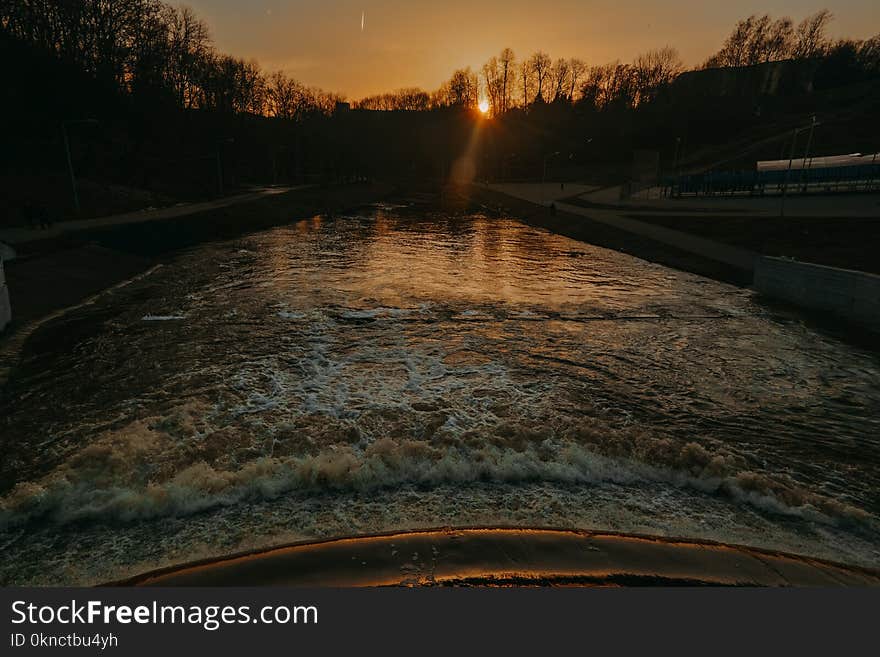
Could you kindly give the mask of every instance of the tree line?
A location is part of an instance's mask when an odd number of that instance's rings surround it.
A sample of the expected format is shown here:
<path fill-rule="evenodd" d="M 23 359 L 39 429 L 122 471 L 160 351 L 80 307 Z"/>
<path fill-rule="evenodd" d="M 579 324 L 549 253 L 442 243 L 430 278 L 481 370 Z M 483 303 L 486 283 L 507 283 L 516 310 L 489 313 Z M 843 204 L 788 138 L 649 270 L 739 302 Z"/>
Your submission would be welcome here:
<path fill-rule="evenodd" d="M 630 65 L 615 64 L 588 67 L 583 60 L 576 58 L 554 60 L 545 52 L 539 51 L 520 62 L 512 49 L 506 48 L 497 56 L 491 57 L 478 72 L 468 68 L 459 69 L 432 94 L 415 87 L 364 98 L 354 103 L 355 108 L 375 110 L 423 110 L 447 107 L 475 107 L 484 99 L 494 115 L 502 114 L 512 109 L 528 107 L 536 103 L 576 102 L 586 97 L 600 107 L 610 104 L 619 97 L 627 96 L 627 103 L 634 106 L 649 99 L 663 85 L 672 81 L 684 68 L 675 48 L 665 47 L 642 54 Z"/>
<path fill-rule="evenodd" d="M 304 85 L 282 71 L 264 72 L 256 62 L 217 52 L 205 23 L 188 7 L 172 7 L 158 0 L 6 0 L 0 4 L 0 27 L 13 37 L 42 48 L 134 96 L 163 100 L 182 109 L 202 109 L 300 120 L 310 114 L 330 114 L 342 96 Z M 598 110 L 613 108 L 634 108 L 651 101 L 686 69 L 676 49 L 668 46 L 643 53 L 628 63 L 619 62 L 589 66 L 579 58 L 552 58 L 542 50 L 520 60 L 509 47 L 489 59 L 479 70 L 459 69 L 433 93 L 412 87 L 359 99 L 353 106 L 361 109 L 422 111 L 442 107 L 476 107 L 481 100 L 486 101 L 495 115 L 541 103 L 581 103 Z M 832 57 L 847 58 L 866 70 L 880 71 L 880 35 L 866 41 L 842 40 L 833 43 L 826 34 L 833 15 L 823 9 L 795 25 L 790 17 L 773 18 L 769 15 L 753 15 L 738 22 L 721 47 L 700 68 L 747 66 L 775 61 Z"/>
<path fill-rule="evenodd" d="M 289 119 L 302 117 L 310 113 L 330 113 L 340 96 L 304 85 L 282 72 L 264 73 L 256 62 L 221 53 L 215 48 L 207 25 L 189 7 L 172 7 L 158 0 L 4 0 L 0 5 L 0 27 L 10 36 L 48 51 L 104 82 L 134 96 L 175 105 L 182 109 L 203 109 L 229 113 L 248 113 Z"/>
<path fill-rule="evenodd" d="M 827 29 L 834 15 L 826 8 L 804 19 L 796 27 L 790 17 L 772 18 L 769 14 L 759 15 L 755 14 L 739 21 L 725 41 L 722 48 L 705 62 L 703 68 L 750 66 L 777 61 L 810 59 L 829 56 L 841 50 L 852 50 L 866 67 L 877 68 L 880 45 L 880 35 L 865 41 L 846 39 L 834 41 L 827 36 Z"/>
<path fill-rule="evenodd" d="M 641 53 L 630 63 L 618 62 L 589 66 L 579 58 L 553 58 L 541 50 L 519 61 L 511 48 L 505 48 L 476 71 L 469 68 L 459 69 L 432 94 L 415 87 L 369 97 L 355 103 L 355 107 L 377 110 L 421 110 L 451 106 L 476 107 L 481 100 L 487 101 L 493 114 L 503 114 L 513 109 L 527 108 L 537 103 L 581 103 L 598 110 L 613 108 L 634 108 L 651 101 L 686 69 L 676 48 L 666 46 Z M 796 23 L 789 17 L 773 18 L 768 14 L 750 16 L 738 22 L 719 50 L 705 61 L 698 69 L 749 66 L 779 61 L 836 58 L 850 60 L 853 66 L 868 72 L 880 72 L 880 35 L 863 41 L 849 39 L 831 40 L 826 33 L 834 15 L 826 8 Z"/>

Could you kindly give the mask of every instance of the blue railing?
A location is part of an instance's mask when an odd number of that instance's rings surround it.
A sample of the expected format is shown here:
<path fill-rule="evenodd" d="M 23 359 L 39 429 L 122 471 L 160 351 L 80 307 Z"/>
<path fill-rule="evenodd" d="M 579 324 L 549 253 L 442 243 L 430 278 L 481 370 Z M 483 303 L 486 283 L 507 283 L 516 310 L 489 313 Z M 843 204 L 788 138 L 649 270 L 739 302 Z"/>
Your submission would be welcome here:
<path fill-rule="evenodd" d="M 758 195 L 768 193 L 781 193 L 784 189 L 790 194 L 809 192 L 858 191 L 880 190 L 880 161 L 873 164 L 838 167 L 759 171 L 726 171 L 665 177 L 662 184 L 667 195 Z"/>

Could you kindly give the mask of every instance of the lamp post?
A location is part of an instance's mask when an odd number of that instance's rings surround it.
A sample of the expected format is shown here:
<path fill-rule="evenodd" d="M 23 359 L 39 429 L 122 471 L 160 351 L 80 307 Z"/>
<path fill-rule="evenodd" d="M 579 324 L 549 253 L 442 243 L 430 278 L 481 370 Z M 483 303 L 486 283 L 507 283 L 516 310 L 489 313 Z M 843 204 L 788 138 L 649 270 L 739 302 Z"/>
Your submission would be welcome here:
<path fill-rule="evenodd" d="M 789 162 L 783 184 L 780 211 L 780 217 L 785 217 L 785 210 L 788 186 L 793 163 L 793 159 L 798 135 L 806 130 L 810 130 L 810 135 L 805 154 L 804 162 L 802 164 L 802 172 L 811 146 L 813 133 L 816 127 L 821 125 L 816 119 L 814 115 L 809 126 L 805 126 L 793 129 L 792 138 L 792 142 L 790 152 Z"/>
<path fill-rule="evenodd" d="M 682 137 L 678 136 L 675 141 L 675 148 L 673 162 L 673 177 L 675 185 L 675 188 L 678 188 L 678 177 L 679 179 L 678 166 L 679 160 L 682 141 Z"/>
<path fill-rule="evenodd" d="M 866 191 L 871 190 L 873 181 L 876 177 L 876 167 L 877 163 L 878 153 L 874 153 L 872 158 L 871 169 L 871 177 L 869 177 L 866 187 Z"/>
<path fill-rule="evenodd" d="M 792 136 L 792 142 L 789 161 L 784 180 L 782 191 L 780 211 L 780 217 L 785 217 L 785 208 L 788 184 L 792 167 L 794 153 L 797 137 L 799 133 L 800 129 L 794 129 Z"/>
<path fill-rule="evenodd" d="M 81 125 L 97 126 L 100 123 L 94 119 L 80 119 L 78 120 L 68 120 L 62 121 L 62 131 L 69 177 L 73 196 L 74 206 L 76 214 L 79 215 L 81 210 L 80 202 L 71 152 L 68 126 Z"/>
<path fill-rule="evenodd" d="M 541 205 L 544 205 L 544 189 L 546 181 L 547 167 L 548 161 L 552 158 L 559 155 L 559 151 L 557 151 L 546 155 L 543 159 L 543 167 L 542 180 L 540 190 L 540 201 Z"/>
<path fill-rule="evenodd" d="M 802 192 L 806 193 L 809 181 L 805 180 L 807 168 L 811 169 L 812 165 L 812 159 L 810 159 L 809 164 L 807 164 L 813 140 L 815 129 L 818 124 L 814 114 L 811 119 L 810 130 L 806 147 L 805 152 L 803 166 L 801 170 L 801 180 L 803 184 Z"/>

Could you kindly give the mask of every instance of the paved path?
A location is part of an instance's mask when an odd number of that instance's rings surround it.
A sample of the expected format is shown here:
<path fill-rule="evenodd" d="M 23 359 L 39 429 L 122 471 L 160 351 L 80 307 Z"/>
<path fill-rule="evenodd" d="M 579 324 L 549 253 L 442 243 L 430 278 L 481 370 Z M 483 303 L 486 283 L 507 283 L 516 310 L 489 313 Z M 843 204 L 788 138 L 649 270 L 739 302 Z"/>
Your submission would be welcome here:
<path fill-rule="evenodd" d="M 309 187 L 309 184 L 295 187 L 275 187 L 204 202 L 180 204 L 163 208 L 144 210 L 106 217 L 59 222 L 47 230 L 22 227 L 0 229 L 0 242 L 15 245 L 59 236 L 67 233 L 116 225 L 139 223 L 180 217 L 256 200 L 262 198 Z"/>
<path fill-rule="evenodd" d="M 690 234 L 634 219 L 622 215 L 627 209 L 614 210 L 584 207 L 568 204 L 561 200 L 578 194 L 578 188 L 584 186 L 566 185 L 563 190 L 558 183 L 502 183 L 487 186 L 491 190 L 535 203 L 547 204 L 554 202 L 558 210 L 569 214 L 582 216 L 674 247 L 748 271 L 754 271 L 755 253 L 709 240 Z"/>
<path fill-rule="evenodd" d="M 613 187 L 582 194 L 581 198 L 587 202 L 616 205 L 624 212 L 631 209 L 642 214 L 671 214 L 679 211 L 683 215 L 701 214 L 705 216 L 731 215 L 780 216 L 782 209 L 782 195 L 771 193 L 764 195 L 742 195 L 688 196 L 672 198 L 662 197 L 659 187 L 647 190 L 625 200 L 619 199 L 620 187 Z M 880 218 L 880 193 L 853 193 L 840 192 L 824 194 L 815 193 L 806 195 L 795 193 L 789 194 L 785 201 L 785 215 L 791 217 L 827 217 L 831 218 L 848 217 Z"/>

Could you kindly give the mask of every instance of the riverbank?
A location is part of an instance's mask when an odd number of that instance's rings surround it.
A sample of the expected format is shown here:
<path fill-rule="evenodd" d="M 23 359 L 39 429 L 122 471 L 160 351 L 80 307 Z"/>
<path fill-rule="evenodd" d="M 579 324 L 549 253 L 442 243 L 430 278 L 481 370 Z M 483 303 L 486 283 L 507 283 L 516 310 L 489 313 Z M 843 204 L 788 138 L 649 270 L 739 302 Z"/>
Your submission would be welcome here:
<path fill-rule="evenodd" d="M 877 314 L 874 291 L 877 268 L 865 245 L 872 244 L 880 237 L 880 220 L 871 216 L 856 216 L 840 219 L 814 216 L 787 218 L 759 215 L 754 216 L 709 214 L 707 209 L 692 214 L 634 213 L 632 208 L 622 208 L 617 212 L 571 205 L 565 191 L 553 186 L 544 186 L 541 203 L 533 185 L 489 188 L 473 185 L 470 200 L 491 211 L 509 214 L 527 223 L 578 240 L 674 268 L 758 291 L 764 302 L 839 339 L 876 351 Z M 780 267 L 787 270 L 773 286 L 765 285 L 766 277 L 756 278 L 757 267 L 781 255 Z M 799 292 L 806 283 L 793 270 L 802 265 L 808 268 L 820 263 L 818 278 L 805 289 L 815 291 L 805 295 Z M 557 205 L 555 213 L 546 206 L 552 199 Z"/>
<path fill-rule="evenodd" d="M 646 260 L 742 287 L 750 285 L 752 281 L 751 273 L 740 268 L 647 238 L 608 224 L 593 220 L 587 217 L 561 211 L 553 213 L 547 208 L 523 199 L 475 185 L 472 189 L 472 200 L 492 210 L 507 213 L 532 226 L 543 228 L 567 237 L 628 254 Z"/>
<path fill-rule="evenodd" d="M 0 227 L 0 241 L 19 247 L 24 243 L 44 241 L 61 237 L 70 233 L 79 233 L 84 231 L 128 224 L 134 224 L 179 218 L 207 212 L 239 204 L 252 202 L 263 198 L 306 189 L 310 186 L 298 187 L 270 187 L 257 189 L 246 193 L 227 196 L 207 201 L 153 207 L 117 214 L 88 218 L 65 220 L 38 227 L 24 225 Z"/>
<path fill-rule="evenodd" d="M 716 241 L 751 250 L 764 255 L 791 258 L 799 261 L 871 273 L 880 274 L 880 262 L 873 247 L 880 242 L 880 217 L 790 217 L 768 216 L 699 216 L 676 214 L 652 215 L 637 215 L 638 220 L 690 233 Z"/>
<path fill-rule="evenodd" d="M 294 220 L 323 213 L 337 213 L 385 198 L 394 188 L 389 183 L 368 184 L 299 189 L 280 194 L 254 198 L 250 201 L 196 212 L 188 215 L 106 225 L 23 243 L 17 247 L 18 258 L 6 264 L 6 278 L 12 305 L 13 320 L 0 339 L 0 370 L 8 369 L 16 344 L 20 344 L 41 322 L 66 308 L 82 303 L 100 292 L 132 278 L 158 264 L 174 253 L 201 243 L 231 239 L 244 234 L 286 224 Z"/>

